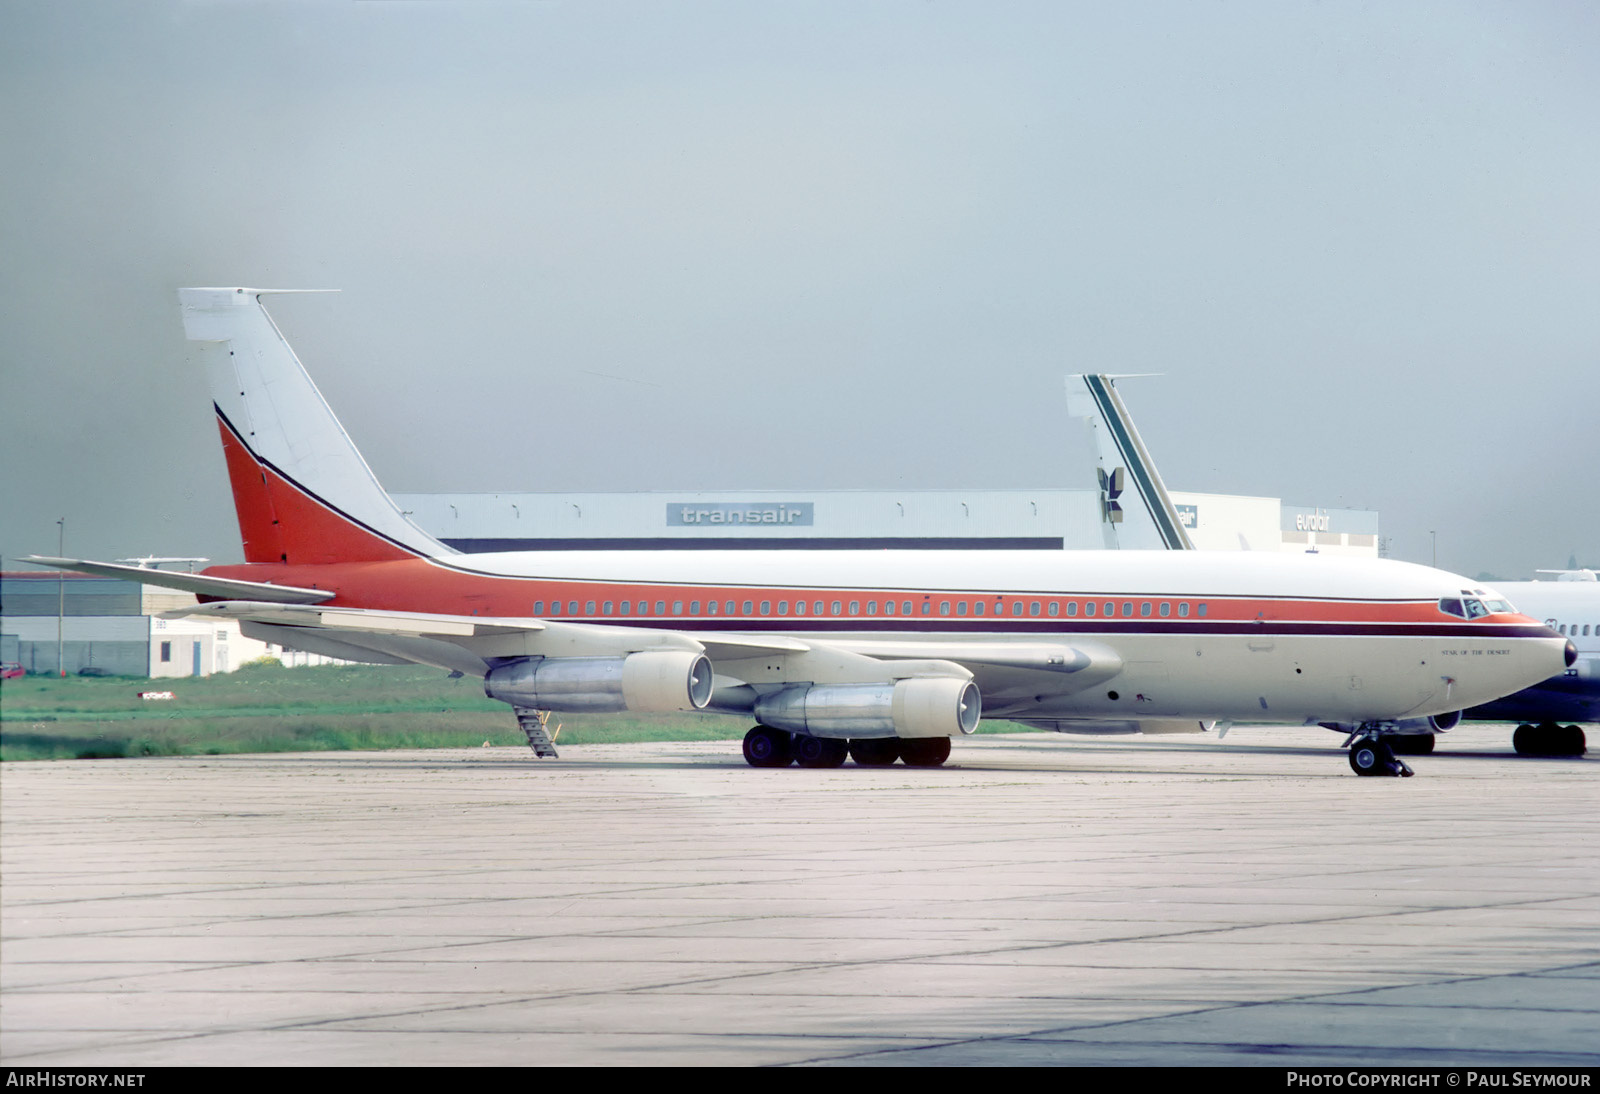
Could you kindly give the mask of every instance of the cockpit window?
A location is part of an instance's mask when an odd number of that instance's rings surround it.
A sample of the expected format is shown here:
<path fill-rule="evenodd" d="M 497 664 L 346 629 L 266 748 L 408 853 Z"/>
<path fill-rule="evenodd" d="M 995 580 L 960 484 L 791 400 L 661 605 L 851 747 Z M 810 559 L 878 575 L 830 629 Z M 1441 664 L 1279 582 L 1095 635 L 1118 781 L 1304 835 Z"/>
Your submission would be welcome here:
<path fill-rule="evenodd" d="M 1468 619 L 1474 619 L 1489 614 L 1489 609 L 1484 606 L 1483 602 L 1475 598 L 1464 598 L 1463 602 L 1466 609 Z"/>
<path fill-rule="evenodd" d="M 1490 611 L 1496 613 L 1515 613 L 1515 608 L 1506 601 L 1502 599 L 1486 599 L 1485 602 Z"/>
<path fill-rule="evenodd" d="M 1442 598 L 1439 602 L 1439 610 L 1443 613 L 1462 618 L 1467 618 L 1460 600 L 1456 598 Z"/>

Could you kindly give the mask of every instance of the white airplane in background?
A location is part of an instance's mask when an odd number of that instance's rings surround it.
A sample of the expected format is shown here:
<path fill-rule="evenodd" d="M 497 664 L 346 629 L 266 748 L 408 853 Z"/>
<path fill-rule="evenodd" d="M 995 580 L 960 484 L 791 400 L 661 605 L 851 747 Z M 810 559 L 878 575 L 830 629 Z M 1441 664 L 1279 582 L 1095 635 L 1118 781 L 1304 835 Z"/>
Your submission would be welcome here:
<path fill-rule="evenodd" d="M 1442 718 L 1547 678 L 1571 662 L 1575 647 L 1539 622 L 1505 608 L 1468 619 L 1441 609 L 1465 584 L 1456 574 L 1390 561 L 1182 551 L 726 551 L 457 553 L 412 526 L 384 492 L 263 307 L 264 289 L 198 288 L 179 290 L 186 335 L 202 343 L 247 562 L 185 574 L 37 555 L 27 561 L 194 591 L 203 602 L 184 614 L 237 619 L 250 637 L 352 660 L 430 665 L 483 678 L 486 694 L 510 705 L 537 755 L 555 755 L 543 723 L 550 711 L 708 711 L 754 718 L 743 753 L 753 766 L 909 763 L 934 766 L 949 757 L 951 737 L 974 731 L 981 715 L 1088 729 L 1119 721 L 1271 720 L 1347 725 L 1356 739 L 1350 765 L 1361 774 L 1409 774 L 1382 739 L 1402 719 Z"/>

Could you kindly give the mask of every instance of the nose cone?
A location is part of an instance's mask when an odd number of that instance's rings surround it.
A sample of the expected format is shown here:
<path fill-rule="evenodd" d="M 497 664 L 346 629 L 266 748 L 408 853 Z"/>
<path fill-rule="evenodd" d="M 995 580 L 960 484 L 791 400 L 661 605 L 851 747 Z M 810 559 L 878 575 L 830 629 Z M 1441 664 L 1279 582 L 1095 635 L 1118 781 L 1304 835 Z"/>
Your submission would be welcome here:
<path fill-rule="evenodd" d="M 1483 652 L 1487 655 L 1457 662 L 1459 674 L 1452 679 L 1452 697 L 1464 707 L 1478 706 L 1562 675 L 1576 661 L 1577 651 L 1570 640 L 1533 620 L 1526 620 L 1530 626 L 1504 644 L 1496 643 Z"/>

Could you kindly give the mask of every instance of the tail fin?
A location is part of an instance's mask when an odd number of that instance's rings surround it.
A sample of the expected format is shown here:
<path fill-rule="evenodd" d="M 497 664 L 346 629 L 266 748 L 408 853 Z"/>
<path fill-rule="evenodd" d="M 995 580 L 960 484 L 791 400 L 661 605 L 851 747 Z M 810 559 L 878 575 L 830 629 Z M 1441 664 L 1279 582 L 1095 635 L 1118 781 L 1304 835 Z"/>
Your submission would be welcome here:
<path fill-rule="evenodd" d="M 262 304 L 261 297 L 274 290 L 239 288 L 187 288 L 178 290 L 186 334 L 190 340 L 217 344 L 207 356 L 208 373 L 247 561 L 297 564 L 387 560 L 455 553 L 413 526 L 385 493 Z"/>
<path fill-rule="evenodd" d="M 1176 510 L 1113 384 L 1118 377 L 1091 374 L 1066 377 L 1069 414 L 1086 419 L 1095 443 L 1103 520 L 1102 527 L 1107 548 L 1194 549 Z M 1124 491 L 1132 486 L 1132 497 Z"/>

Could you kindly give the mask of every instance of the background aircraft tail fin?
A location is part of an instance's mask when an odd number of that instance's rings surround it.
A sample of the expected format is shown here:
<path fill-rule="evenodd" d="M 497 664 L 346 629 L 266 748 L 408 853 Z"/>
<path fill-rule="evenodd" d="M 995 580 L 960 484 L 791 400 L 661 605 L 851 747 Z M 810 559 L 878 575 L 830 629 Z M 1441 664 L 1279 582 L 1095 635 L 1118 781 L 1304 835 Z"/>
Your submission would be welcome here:
<path fill-rule="evenodd" d="M 206 364 L 247 561 L 297 564 L 384 560 L 455 553 L 415 527 L 389 499 L 266 310 L 260 298 L 277 290 L 238 288 L 185 288 L 178 290 L 186 335 L 192 341 L 207 343 Z"/>
<path fill-rule="evenodd" d="M 1113 384 L 1118 377 L 1100 374 L 1077 374 L 1066 377 L 1069 414 L 1084 419 L 1091 432 L 1096 453 L 1098 485 L 1101 493 L 1102 528 L 1106 548 L 1194 549 L 1154 464 Z"/>

